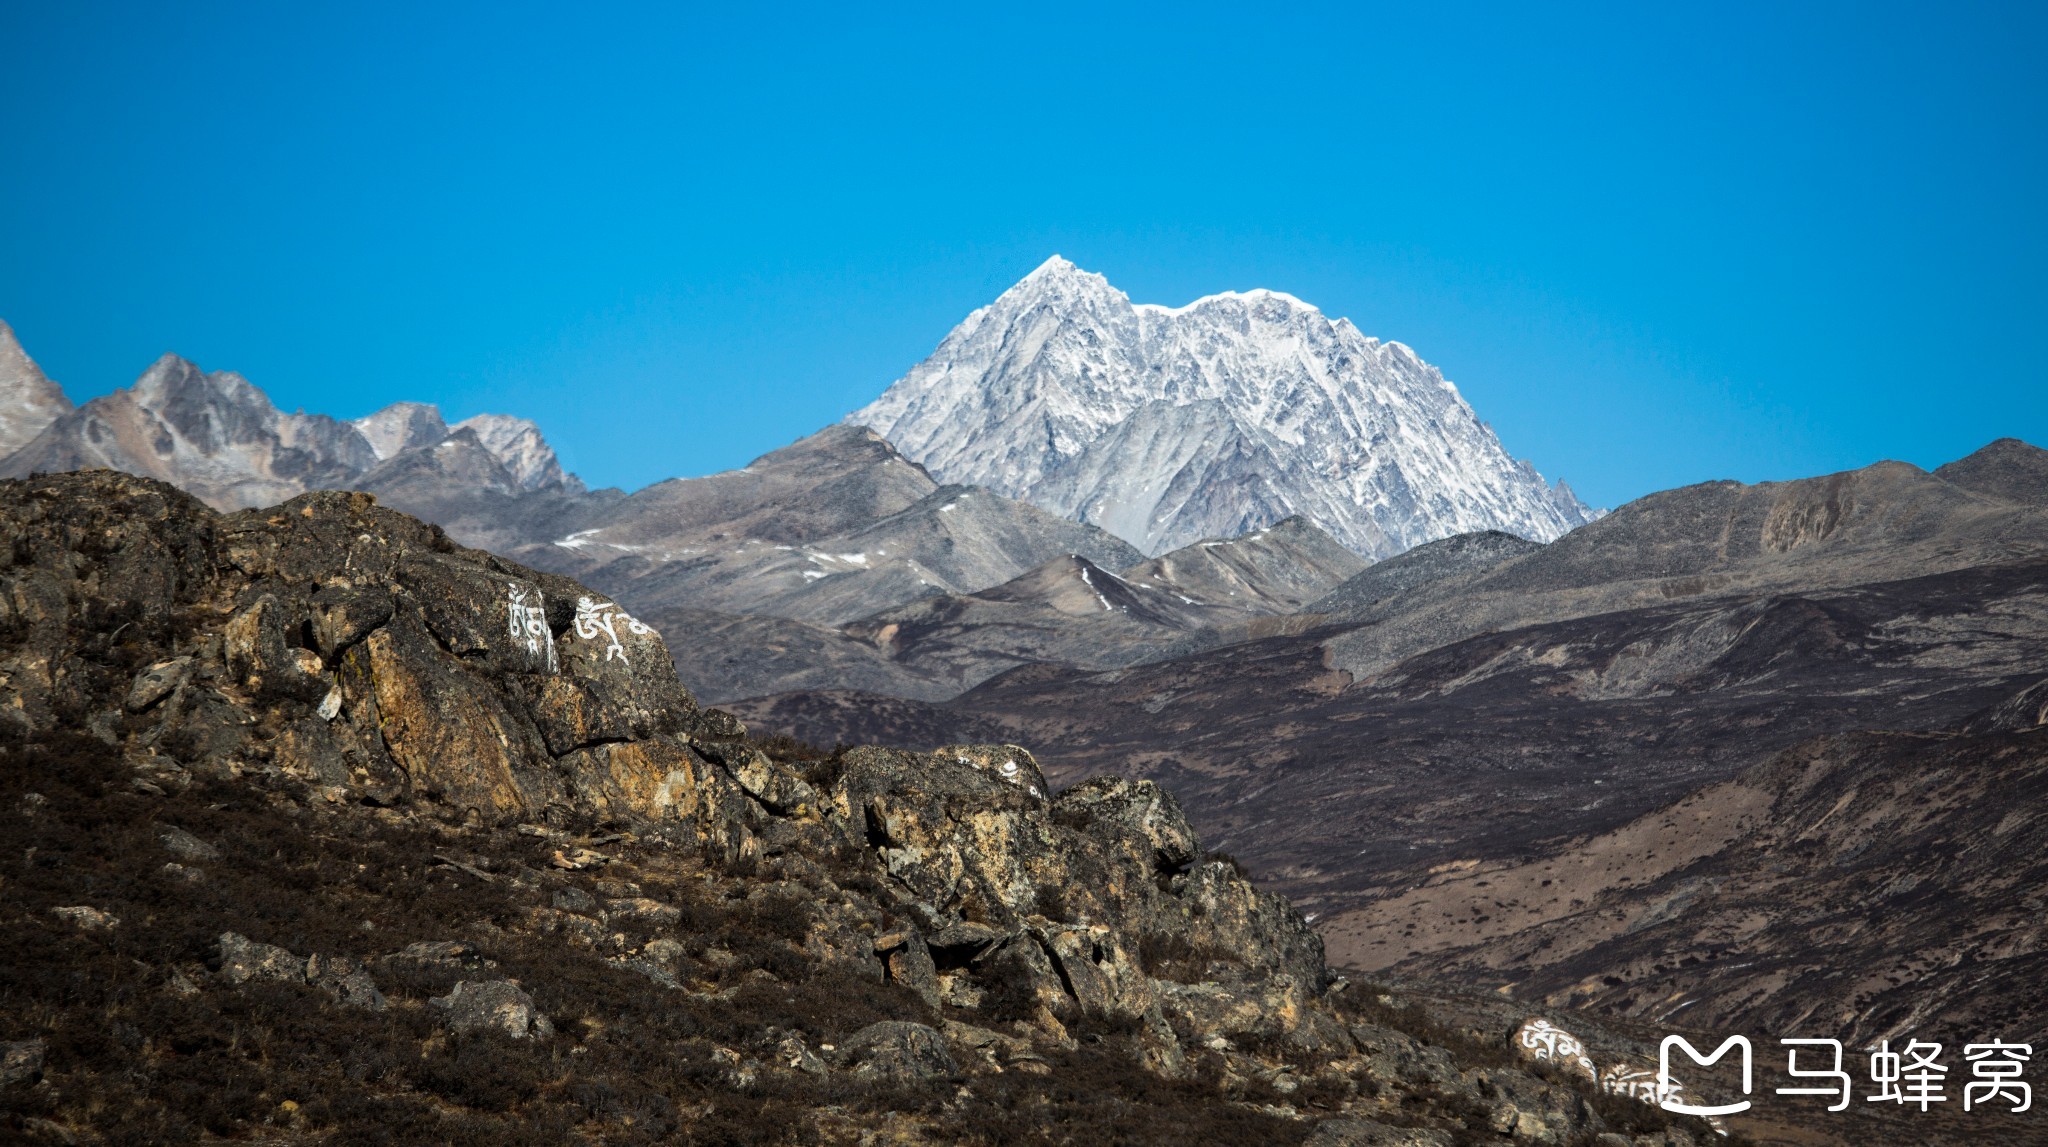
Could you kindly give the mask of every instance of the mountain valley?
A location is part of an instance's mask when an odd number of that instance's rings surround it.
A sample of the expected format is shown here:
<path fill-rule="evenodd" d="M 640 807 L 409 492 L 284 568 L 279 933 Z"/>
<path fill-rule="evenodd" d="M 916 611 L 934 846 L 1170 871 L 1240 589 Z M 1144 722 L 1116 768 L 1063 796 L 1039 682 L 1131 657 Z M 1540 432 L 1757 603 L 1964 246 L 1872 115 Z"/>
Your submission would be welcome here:
<path fill-rule="evenodd" d="M 970 320 L 872 407 L 735 470 L 631 491 L 593 490 L 567 471 L 532 421 L 484 414 L 451 425 L 430 405 L 399 403 L 354 421 L 278 410 L 258 388 L 168 355 L 130 388 L 74 407 L 0 326 L 0 463 L 15 538 L 0 714 L 42 738 L 37 766 L 115 746 L 122 767 L 171 800 L 254 781 L 272 808 L 371 818 L 411 843 L 460 851 L 436 875 L 522 890 L 492 915 L 498 959 L 534 968 L 545 945 L 522 896 L 584 880 L 545 852 L 629 851 L 590 929 L 629 919 L 629 885 L 758 900 L 751 864 L 869 923 L 862 1016 L 984 1028 L 958 1001 L 991 987 L 966 949 L 1035 937 L 1047 971 L 1034 989 L 1059 1027 L 950 1048 L 1010 1071 L 1106 1016 L 1121 1065 L 1198 1057 L 1213 1012 L 1156 1022 L 1136 1003 L 1177 997 L 1172 975 L 1247 993 L 1263 955 L 1217 978 L 1174 964 L 1157 913 L 1186 910 L 1133 890 L 1114 907 L 921 886 L 905 851 L 965 847 L 920 828 L 986 770 L 979 753 L 1031 760 L 1033 797 L 1052 801 L 1003 830 L 1056 837 L 1107 778 L 1172 794 L 1162 896 L 1206 864 L 1248 873 L 1306 915 L 1289 924 L 1277 898 L 1214 946 L 1287 951 L 1296 981 L 1329 967 L 1425 1001 L 1469 991 L 1595 1032 L 1690 1026 L 1862 1040 L 1918 1033 L 2048 1039 L 2048 1000 L 2038 989 L 2041 769 L 2048 767 L 2048 451 L 2008 438 L 1930 471 L 1899 462 L 1778 483 L 1711 482 L 1650 495 L 1599 514 L 1511 461 L 1450 385 L 1400 347 L 1271 292 L 1218 296 L 1177 310 L 1135 305 L 1062 260 L 1041 269 Z M 1419 402 L 1450 439 L 1453 482 L 1397 450 L 1370 465 L 1317 452 L 1307 421 L 1402 426 Z M 1231 1028 L 1220 1086 L 1160 1099 L 1229 1122 L 1282 1032 Z M 731 991 L 708 939 L 679 963 L 628 926 L 599 962 Z M 1504 1015 L 1448 1007 L 1408 1034 L 1475 1053 Z M 1092 961 L 1121 1003 L 1090 1005 L 1059 935 L 1112 928 Z M 219 941 L 178 952 L 178 973 L 213 997 Z M 1313 1123 L 1282 1091 L 1257 1134 L 1299 1140 Z M 1065 842 L 1028 894 L 1094 877 Z M 300 920 L 290 951 L 373 952 Z M 1291 423 L 1256 401 L 1275 390 L 1330 403 Z M 1397 1125 L 1446 1129 L 1463 1119 L 1441 1093 Z M 881 868 L 867 871 L 818 842 L 828 821 Z M 789 1076 L 795 1111 L 825 1110 L 832 1087 Z M 850 760 L 896 794 L 869 807 L 846 779 Z M 764 1048 L 734 1050 L 736 1069 L 784 1077 Z M 849 1031 L 801 1027 L 805 1055 Z M 1336 468 L 1365 486 L 1315 486 L 1305 475 Z M 118 769 L 74 813 L 129 783 Z"/>

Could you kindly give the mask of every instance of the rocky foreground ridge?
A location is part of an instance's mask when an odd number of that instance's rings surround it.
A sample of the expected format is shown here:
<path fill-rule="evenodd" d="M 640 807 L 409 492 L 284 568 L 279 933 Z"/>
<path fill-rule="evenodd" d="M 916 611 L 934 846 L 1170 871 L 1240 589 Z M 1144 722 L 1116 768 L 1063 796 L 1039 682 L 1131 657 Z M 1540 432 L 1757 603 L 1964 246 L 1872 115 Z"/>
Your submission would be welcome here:
<path fill-rule="evenodd" d="M 0 809 L 12 846 L 0 860 L 0 1127 L 27 1141 L 524 1142 L 1192 1142 L 1678 1144 L 1694 1138 L 1649 1107 L 1600 1096 L 1565 1073 L 1515 1064 L 1501 1039 L 1439 1029 L 1392 997 L 1331 982 L 1317 936 L 1285 901 L 1252 886 L 1228 857 L 1205 853 L 1172 797 L 1151 782 L 1102 777 L 1055 795 L 1024 749 L 986 744 L 915 754 L 868 746 L 829 755 L 750 741 L 735 719 L 692 702 L 658 633 L 578 584 L 471 550 L 361 494 L 308 494 L 273 508 L 223 515 L 160 482 L 100 471 L 0 483 Z"/>

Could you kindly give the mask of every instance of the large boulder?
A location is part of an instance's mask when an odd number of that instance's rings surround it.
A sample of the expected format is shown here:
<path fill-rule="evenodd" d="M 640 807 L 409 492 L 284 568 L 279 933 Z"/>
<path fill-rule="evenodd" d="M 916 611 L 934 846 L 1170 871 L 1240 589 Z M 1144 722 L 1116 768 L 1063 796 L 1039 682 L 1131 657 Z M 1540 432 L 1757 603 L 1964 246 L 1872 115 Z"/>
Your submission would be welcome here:
<path fill-rule="evenodd" d="M 507 980 L 460 981 L 448 995 L 430 1001 L 435 1008 L 441 1011 L 450 1030 L 458 1033 L 495 1032 L 514 1039 L 546 1039 L 554 1033 L 551 1021 L 537 1009 L 532 999 L 519 985 Z"/>
<path fill-rule="evenodd" d="M 1056 858 L 1043 801 L 1016 784 L 953 753 L 918 754 L 865 746 L 847 752 L 829 807 L 839 832 L 850 843 L 874 848 L 884 868 L 948 921 L 971 920 L 1014 930 L 1036 906 L 1041 888 L 1059 883 L 1065 875 Z"/>
<path fill-rule="evenodd" d="M 1302 999 L 1321 993 L 1328 983 L 1322 938 L 1285 898 L 1257 888 L 1227 861 L 1205 862 L 1173 882 L 1174 891 L 1191 915 L 1190 939 L 1200 948 L 1233 953 L 1250 967 L 1273 977 L 1286 977 L 1299 987 Z"/>
<path fill-rule="evenodd" d="M 1183 872 L 1200 854 L 1199 840 L 1174 797 L 1152 781 L 1109 776 L 1095 778 L 1061 793 L 1054 802 L 1054 819 L 1097 840 L 1109 848 L 1128 852 L 1143 863 L 1163 873 Z"/>
<path fill-rule="evenodd" d="M 368 671 L 344 673 L 345 704 L 375 705 L 376 725 L 385 747 L 405 773 L 415 791 L 463 810 L 474 810 L 490 818 L 542 813 L 564 796 L 540 737 L 529 721 L 521 721 L 501 693 L 457 657 L 435 646 L 418 620 L 405 615 L 369 635 L 348 657 Z M 370 688 L 367 695 L 356 694 L 364 683 Z"/>
<path fill-rule="evenodd" d="M 40 1079 L 45 1065 L 46 1043 L 41 1038 L 22 1041 L 0 1042 L 0 1087 L 31 1084 Z"/>
<path fill-rule="evenodd" d="M 1062 1015 L 1140 1023 L 1162 1068 L 1178 1065 L 1173 1023 L 1192 1031 L 1307 1036 L 1310 1005 L 1326 986 L 1320 938 L 1284 899 L 1259 891 L 1229 862 L 1194 863 L 1200 844 L 1172 799 L 1152 784 L 1105 777 L 1048 803 L 1034 793 L 1040 779 L 1028 755 L 1009 746 L 963 746 L 919 754 L 863 746 L 844 753 L 840 778 L 826 803 L 830 822 L 846 843 L 865 848 L 920 907 L 921 944 L 888 936 L 892 972 L 915 991 L 929 993 L 924 968 L 931 961 L 939 997 L 947 998 L 949 973 L 929 953 L 942 953 L 951 967 L 969 964 L 1006 1014 L 1058 1033 Z M 1229 982 L 1167 995 L 1142 958 L 1145 949 L 1215 955 Z"/>
<path fill-rule="evenodd" d="M 229 932 L 221 935 L 218 943 L 220 959 L 219 973 L 228 983 L 239 984 L 255 980 L 278 980 L 301 983 L 306 980 L 307 959 L 278 946 L 259 943 L 237 933 Z"/>
<path fill-rule="evenodd" d="M 837 1057 L 857 1078 L 911 1087 L 957 1075 L 959 1068 L 950 1053 L 944 1036 L 929 1026 L 912 1022 L 884 1021 L 863 1028 L 844 1040 L 837 1049 Z"/>

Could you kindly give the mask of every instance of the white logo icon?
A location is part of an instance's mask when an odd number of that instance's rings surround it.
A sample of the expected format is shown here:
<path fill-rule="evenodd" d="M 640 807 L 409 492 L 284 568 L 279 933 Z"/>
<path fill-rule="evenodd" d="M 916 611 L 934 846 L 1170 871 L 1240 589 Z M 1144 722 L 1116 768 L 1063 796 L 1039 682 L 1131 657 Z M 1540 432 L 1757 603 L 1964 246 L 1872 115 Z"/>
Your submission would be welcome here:
<path fill-rule="evenodd" d="M 1660 1046 L 1658 1080 L 1660 1092 L 1669 1095 L 1674 1086 L 1670 1073 L 1670 1051 L 1674 1045 L 1681 1047 L 1694 1063 L 1706 1068 L 1720 1061 L 1729 1050 L 1739 1046 L 1741 1052 L 1742 1094 L 1749 1095 L 1752 1085 L 1752 1050 L 1748 1038 L 1739 1035 L 1729 1037 L 1710 1055 L 1704 1056 L 1683 1037 L 1672 1035 L 1665 1038 Z M 1663 1100 L 1659 1106 L 1675 1113 L 1707 1117 L 1740 1113 L 1752 1105 L 1747 1099 L 1731 1104 L 1698 1106 L 1682 1103 L 1675 1096 Z"/>

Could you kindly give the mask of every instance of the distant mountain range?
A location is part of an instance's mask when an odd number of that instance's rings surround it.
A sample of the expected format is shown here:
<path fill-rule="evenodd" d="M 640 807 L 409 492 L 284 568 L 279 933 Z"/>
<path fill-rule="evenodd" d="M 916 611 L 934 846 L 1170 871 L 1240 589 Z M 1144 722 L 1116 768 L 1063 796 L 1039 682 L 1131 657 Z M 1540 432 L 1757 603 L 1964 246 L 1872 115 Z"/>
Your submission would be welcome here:
<path fill-rule="evenodd" d="M 10 329 L 0 324 L 0 442 L 16 444 L 0 463 L 0 477 L 105 467 L 169 481 L 222 510 L 270 505 L 314 488 L 379 488 L 417 464 L 422 450 L 438 453 L 437 472 L 459 476 L 466 486 L 512 494 L 552 490 L 582 492 L 582 483 L 565 473 L 532 421 L 487 414 L 448 427 L 433 406 L 402 402 L 350 423 L 321 414 L 283 413 L 256 387 L 235 372 L 209 372 L 168 353 L 151 365 L 134 385 L 74 407 L 23 351 Z"/>
<path fill-rule="evenodd" d="M 746 640 L 747 659 L 678 657 L 685 682 L 709 701 L 819 687 L 854 687 L 937 701 L 1020 664 L 1120 665 L 1224 642 L 1247 621 L 1289 612 L 1366 565 L 1317 526 L 1296 517 L 1236 540 L 1215 537 L 1153 560 L 1111 532 L 978 487 L 942 484 L 869 428 L 834 425 L 733 472 L 661 482 L 639 491 L 591 490 L 563 468 L 533 422 L 486 414 L 449 426 L 435 407 L 403 401 L 354 421 L 280 410 L 248 380 L 165 355 L 132 386 L 74 408 L 8 334 L 0 342 L 0 424 L 23 444 L 0 461 L 0 478 L 101 466 L 168 480 L 222 509 L 267 505 L 315 488 L 355 488 L 443 527 L 454 539 L 597 585 L 659 627 Z"/>
<path fill-rule="evenodd" d="M 1243 534 L 1294 516 L 1305 516 L 1362 556 L 1380 559 L 1446 536 L 1489 528 L 1546 542 L 1597 517 L 1565 485 L 1547 486 L 1529 463 L 1516 461 L 1441 373 L 1399 342 L 1384 342 L 1289 295 L 1265 290 L 1211 295 L 1179 308 L 1135 304 L 1103 278 L 1056 256 L 951 331 L 935 352 L 847 421 L 872 427 L 943 481 L 978 485 L 1106 529 L 1152 555 L 1206 538 Z"/>
<path fill-rule="evenodd" d="M 222 509 L 270 505 L 315 488 L 356 488 L 445 528 L 454 539 L 597 584 L 650 620 L 746 635 L 763 655 L 723 667 L 684 659 L 685 680 L 712 701 L 829 685 L 938 701 L 1016 665 L 1043 663 L 1108 668 L 1224 644 L 1334 588 L 1373 558 L 1477 527 L 1548 539 L 1594 516 L 1562 486 L 1546 487 L 1526 464 L 1511 461 L 1450 384 L 1401 345 L 1370 339 L 1284 294 L 1217 295 L 1178 310 L 1133 305 L 1101 279 L 1055 257 L 955 331 L 936 352 L 862 413 L 732 472 L 663 482 L 634 493 L 589 489 L 563 467 L 533 421 L 489 413 L 449 425 L 434 406 L 403 401 L 356 420 L 281 411 L 249 380 L 165 354 L 134 385 L 74 407 L 0 326 L 0 478 L 102 466 L 163 479 Z"/>

